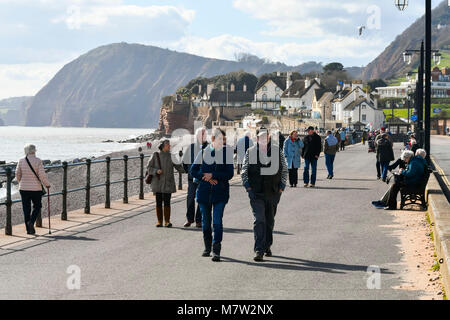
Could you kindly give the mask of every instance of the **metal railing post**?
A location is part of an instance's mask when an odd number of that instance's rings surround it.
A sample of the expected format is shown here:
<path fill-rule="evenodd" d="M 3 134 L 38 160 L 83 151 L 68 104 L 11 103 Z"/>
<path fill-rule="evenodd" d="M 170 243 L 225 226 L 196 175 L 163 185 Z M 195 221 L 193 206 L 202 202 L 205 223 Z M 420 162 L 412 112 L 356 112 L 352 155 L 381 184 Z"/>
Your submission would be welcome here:
<path fill-rule="evenodd" d="M 91 165 L 91 161 L 92 160 L 88 159 L 86 161 L 86 200 L 84 213 L 89 214 L 90 212 L 90 181 Z"/>
<path fill-rule="evenodd" d="M 182 173 L 180 172 L 178 172 L 178 190 L 182 190 Z M 179 152 L 180 162 L 181 166 L 183 163 L 183 151 L 181 150 Z"/>
<path fill-rule="evenodd" d="M 11 172 L 11 168 L 7 167 L 9 168 L 6 168 L 7 181 L 6 192 L 6 220 L 5 235 L 12 235 L 12 227 L 11 208 L 12 204 L 11 197 L 11 179 L 12 181 Z"/>
<path fill-rule="evenodd" d="M 124 164 L 124 188 L 123 203 L 126 204 L 128 203 L 128 156 L 126 155 L 123 156 Z"/>
<path fill-rule="evenodd" d="M 67 220 L 67 180 L 68 164 L 65 160 L 62 164 L 63 168 L 63 178 L 62 197 L 62 205 L 61 220 Z"/>
<path fill-rule="evenodd" d="M 144 154 L 141 153 L 140 156 L 140 188 L 139 199 L 142 200 L 144 199 Z"/>
<path fill-rule="evenodd" d="M 106 184 L 105 182 L 106 187 L 105 206 L 106 210 L 110 208 L 110 167 L 111 159 L 108 155 L 108 157 L 106 157 Z"/>

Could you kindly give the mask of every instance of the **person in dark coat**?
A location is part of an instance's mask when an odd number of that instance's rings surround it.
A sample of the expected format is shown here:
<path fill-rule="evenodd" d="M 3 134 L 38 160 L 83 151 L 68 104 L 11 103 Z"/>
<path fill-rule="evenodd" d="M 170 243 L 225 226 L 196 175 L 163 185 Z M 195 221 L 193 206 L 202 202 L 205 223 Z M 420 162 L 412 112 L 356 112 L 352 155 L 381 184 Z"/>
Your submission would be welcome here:
<path fill-rule="evenodd" d="M 229 199 L 229 180 L 231 180 L 234 174 L 233 156 L 234 154 L 233 149 L 225 145 L 225 132 L 220 129 L 215 129 L 211 138 L 212 141 L 210 145 L 199 153 L 190 169 L 190 174 L 199 181 L 196 196 L 202 215 L 202 226 L 204 243 L 205 247 L 202 256 L 209 257 L 212 249 L 213 255 L 212 261 L 220 261 L 221 244 L 223 236 L 223 215 L 225 207 Z M 212 233 L 212 228 L 213 225 L 214 235 Z"/>
<path fill-rule="evenodd" d="M 387 175 L 390 161 L 391 161 L 395 160 L 394 156 L 393 147 L 390 141 L 389 140 L 389 136 L 386 132 L 382 136 L 382 138 L 378 140 L 377 147 L 377 159 L 380 163 L 381 168 L 382 172 L 382 178 L 383 182 L 386 182 Z"/>
<path fill-rule="evenodd" d="M 194 162 L 195 158 L 199 152 L 207 147 L 207 143 L 206 138 L 207 135 L 205 127 L 201 127 L 196 130 L 195 137 L 196 141 L 189 146 L 184 150 L 183 157 L 183 165 L 185 172 L 188 172 L 188 182 L 187 203 L 186 222 L 183 227 L 188 227 L 195 222 L 197 229 L 202 227 L 201 221 L 202 217 L 201 215 L 200 208 L 197 204 L 197 211 L 195 208 L 195 199 L 198 183 L 189 172 L 189 168 Z"/>
<path fill-rule="evenodd" d="M 285 189 L 288 169 L 286 160 L 283 152 L 277 144 L 270 139 L 267 129 L 261 129 L 257 134 L 257 145 L 249 149 L 245 157 L 242 174 L 242 181 L 250 199 L 254 220 L 253 226 L 255 243 L 254 247 L 255 255 L 254 260 L 258 262 L 263 261 L 263 255 L 272 256 L 271 248 L 273 241 L 273 233 L 276 211 L 282 193 Z"/>
<path fill-rule="evenodd" d="M 311 187 L 315 187 L 316 178 L 317 170 L 317 161 L 319 157 L 322 150 L 322 144 L 321 137 L 314 131 L 314 127 L 310 126 L 307 130 L 308 134 L 303 140 L 304 146 L 302 150 L 302 157 L 305 161 L 303 180 L 304 180 L 304 187 L 308 187 L 309 182 L 311 182 Z M 311 165 L 311 176 L 309 176 L 309 168 Z"/>
<path fill-rule="evenodd" d="M 397 210 L 397 195 L 401 188 L 406 186 L 413 188 L 418 187 L 424 178 L 428 166 L 425 159 L 426 155 L 426 151 L 422 149 L 418 149 L 415 157 L 413 152 L 408 150 L 402 154 L 402 158 L 407 165 L 407 169 L 401 169 L 399 176 L 382 199 L 378 201 L 373 201 L 372 204 L 378 208 L 384 208 L 386 210 Z"/>
<path fill-rule="evenodd" d="M 251 138 L 251 134 L 250 131 L 246 131 L 248 132 L 245 132 L 244 136 L 240 138 L 237 142 L 236 146 L 237 162 L 237 174 L 240 174 L 240 172 L 242 168 L 242 164 L 245 157 L 245 154 L 249 148 L 253 146 L 253 142 Z"/>

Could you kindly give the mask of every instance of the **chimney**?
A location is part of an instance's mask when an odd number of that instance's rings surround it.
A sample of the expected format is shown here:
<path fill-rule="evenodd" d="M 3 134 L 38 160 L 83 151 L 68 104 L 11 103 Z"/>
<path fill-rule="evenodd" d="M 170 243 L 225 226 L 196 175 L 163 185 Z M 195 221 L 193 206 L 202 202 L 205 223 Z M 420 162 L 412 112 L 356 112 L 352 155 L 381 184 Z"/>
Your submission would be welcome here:
<path fill-rule="evenodd" d="M 277 75 L 278 78 L 279 76 L 280 78 L 281 74 L 278 70 Z"/>
<path fill-rule="evenodd" d="M 246 92 L 247 90 L 247 86 L 244 82 L 243 87 L 243 91 Z"/>
<path fill-rule="evenodd" d="M 316 77 L 315 80 L 318 84 L 321 84 L 321 79 L 318 77 Z"/>
<path fill-rule="evenodd" d="M 287 72 L 286 85 L 286 89 L 289 89 L 292 84 L 291 75 L 292 77 L 292 72 Z"/>
<path fill-rule="evenodd" d="M 202 91 L 202 86 L 200 83 L 198 86 L 198 94 L 200 95 Z"/>
<path fill-rule="evenodd" d="M 222 83 L 221 87 L 221 91 L 225 91 L 225 87 Z"/>
<path fill-rule="evenodd" d="M 311 82 L 309 77 L 308 76 L 305 80 L 305 88 L 308 88 L 310 86 Z"/>
<path fill-rule="evenodd" d="M 230 91 L 233 92 L 235 91 L 235 86 L 233 82 L 230 87 Z"/>
<path fill-rule="evenodd" d="M 215 87 L 214 83 L 211 83 L 207 84 L 207 96 L 211 96 L 210 95 L 212 91 Z"/>

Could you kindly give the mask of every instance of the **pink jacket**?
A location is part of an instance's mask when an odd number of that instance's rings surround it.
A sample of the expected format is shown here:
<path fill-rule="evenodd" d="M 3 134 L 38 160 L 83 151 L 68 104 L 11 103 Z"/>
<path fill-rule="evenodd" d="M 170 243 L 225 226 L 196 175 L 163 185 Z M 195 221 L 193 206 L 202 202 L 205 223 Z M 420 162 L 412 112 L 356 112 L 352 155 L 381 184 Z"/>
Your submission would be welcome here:
<path fill-rule="evenodd" d="M 16 170 L 16 177 L 19 184 L 19 190 L 26 191 L 38 191 L 42 190 L 41 184 L 35 175 L 30 168 L 25 158 L 22 158 L 17 165 Z M 48 181 L 47 176 L 44 169 L 42 161 L 34 155 L 29 155 L 28 158 L 34 170 L 39 177 L 44 187 L 48 187 L 51 185 Z"/>

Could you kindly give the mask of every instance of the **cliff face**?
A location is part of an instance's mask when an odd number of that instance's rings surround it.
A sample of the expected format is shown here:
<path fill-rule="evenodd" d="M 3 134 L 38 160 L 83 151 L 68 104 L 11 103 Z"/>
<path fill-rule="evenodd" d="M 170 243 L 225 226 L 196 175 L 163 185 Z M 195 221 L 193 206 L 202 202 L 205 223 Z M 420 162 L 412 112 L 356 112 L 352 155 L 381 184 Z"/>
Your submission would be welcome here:
<path fill-rule="evenodd" d="M 419 62 L 417 55 L 410 66 L 406 65 L 403 61 L 402 53 L 407 49 L 420 49 L 420 45 L 425 33 L 425 17 L 423 16 L 401 34 L 372 62 L 366 66 L 362 73 L 362 78 L 366 80 L 375 79 L 389 79 L 399 75 L 403 75 L 412 68 L 417 67 Z M 432 41 L 433 49 L 440 49 L 450 45 L 450 11 L 446 0 L 432 11 L 432 21 L 433 27 L 432 29 L 433 37 Z"/>
<path fill-rule="evenodd" d="M 265 63 L 261 61 L 244 61 L 238 62 L 204 58 L 197 56 L 144 45 L 120 43 L 100 47 L 89 52 L 63 67 L 47 85 L 39 91 L 26 111 L 26 125 L 31 126 L 115 127 L 157 127 L 160 113 L 161 98 L 175 92 L 177 88 L 200 76 L 209 77 L 234 71 L 244 70 L 257 75 L 268 72 L 289 70 L 303 72 L 302 66 L 290 67 L 280 63 Z M 311 69 L 310 63 L 304 67 Z"/>

